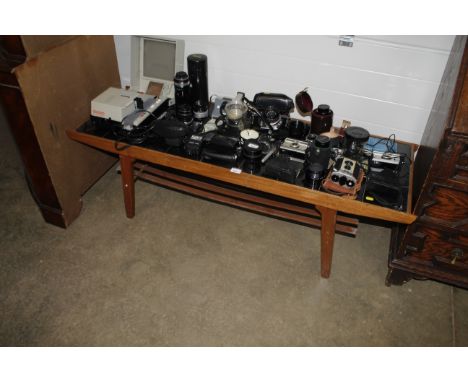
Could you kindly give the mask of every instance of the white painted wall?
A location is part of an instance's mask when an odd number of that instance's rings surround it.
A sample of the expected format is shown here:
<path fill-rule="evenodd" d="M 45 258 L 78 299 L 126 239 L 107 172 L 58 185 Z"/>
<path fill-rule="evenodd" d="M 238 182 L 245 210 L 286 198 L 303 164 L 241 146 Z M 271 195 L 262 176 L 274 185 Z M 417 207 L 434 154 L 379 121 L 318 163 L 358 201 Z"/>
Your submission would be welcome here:
<path fill-rule="evenodd" d="M 321 103 L 329 104 L 335 113 L 334 126 L 340 126 L 343 119 L 349 120 L 355 125 L 362 126 L 374 134 L 387 135 L 395 133 L 398 139 L 419 143 L 427 121 L 455 36 L 356 36 L 353 48 L 338 46 L 338 36 L 172 36 L 185 39 L 185 54 L 203 53 L 208 56 L 209 93 L 233 97 L 240 90 L 252 99 L 255 93 L 265 91 L 283 93 L 294 99 L 296 93 L 307 86 L 315 106 Z M 115 36 L 115 40 L 120 72 L 123 86 L 130 83 L 130 36 Z"/>

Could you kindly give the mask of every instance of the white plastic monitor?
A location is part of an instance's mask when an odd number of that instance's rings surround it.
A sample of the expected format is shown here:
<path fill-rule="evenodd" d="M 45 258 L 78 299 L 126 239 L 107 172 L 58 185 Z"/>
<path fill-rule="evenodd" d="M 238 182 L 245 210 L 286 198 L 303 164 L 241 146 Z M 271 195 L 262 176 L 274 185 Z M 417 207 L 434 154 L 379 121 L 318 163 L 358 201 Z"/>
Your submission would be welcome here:
<path fill-rule="evenodd" d="M 163 36 L 132 36 L 131 41 L 131 86 L 134 90 L 145 93 L 150 92 L 148 88 L 150 84 L 159 84 L 163 86 L 160 94 L 160 98 L 174 98 L 174 88 L 173 79 L 176 72 L 184 70 L 184 59 L 185 41 L 179 39 L 167 38 Z"/>

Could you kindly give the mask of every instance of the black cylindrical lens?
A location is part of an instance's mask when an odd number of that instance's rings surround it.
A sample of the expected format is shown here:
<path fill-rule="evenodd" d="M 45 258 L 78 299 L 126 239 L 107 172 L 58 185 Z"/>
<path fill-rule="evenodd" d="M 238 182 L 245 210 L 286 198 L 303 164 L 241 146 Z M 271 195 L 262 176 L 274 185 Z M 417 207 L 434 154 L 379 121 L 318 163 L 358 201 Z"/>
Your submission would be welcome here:
<path fill-rule="evenodd" d="M 328 169 L 329 162 L 331 153 L 330 143 L 330 139 L 326 136 L 317 136 L 312 144 L 306 152 L 306 157 L 307 157 L 306 161 L 308 164 L 317 163 L 321 165 L 325 170 Z"/>
<path fill-rule="evenodd" d="M 176 115 L 177 119 L 183 122 L 187 125 L 188 125 L 193 122 L 193 115 L 191 107 L 189 104 L 183 104 L 177 107 L 176 108 Z"/>
<path fill-rule="evenodd" d="M 190 83 L 188 73 L 181 71 L 176 73 L 174 80 L 175 99 L 176 115 L 178 119 L 186 123 L 190 123 L 192 120 L 192 113 L 190 89 Z"/>
<path fill-rule="evenodd" d="M 366 129 L 356 126 L 349 126 L 345 131 L 345 155 L 352 158 L 360 156 L 363 148 L 365 144 L 368 140 L 370 135 Z"/>
<path fill-rule="evenodd" d="M 176 104 L 190 104 L 191 100 L 190 93 L 190 84 L 189 77 L 187 73 L 183 71 L 178 71 L 174 77 L 175 99 Z"/>
<path fill-rule="evenodd" d="M 246 139 L 242 147 L 242 153 L 244 160 L 243 169 L 248 172 L 253 173 L 257 172 L 260 168 L 261 164 L 261 159 L 263 154 L 262 151 L 262 147 L 260 143 L 255 139 Z"/>
<path fill-rule="evenodd" d="M 209 107 L 208 94 L 207 56 L 203 54 L 192 54 L 187 57 L 188 70 L 188 74 L 191 86 L 192 107 L 195 118 L 204 118 L 208 116 L 208 105 Z"/>
<path fill-rule="evenodd" d="M 319 163 L 311 163 L 306 165 L 304 169 L 305 175 L 305 181 L 304 179 L 305 186 L 316 190 L 320 189 L 321 183 L 324 177 L 325 171 L 323 166 Z"/>

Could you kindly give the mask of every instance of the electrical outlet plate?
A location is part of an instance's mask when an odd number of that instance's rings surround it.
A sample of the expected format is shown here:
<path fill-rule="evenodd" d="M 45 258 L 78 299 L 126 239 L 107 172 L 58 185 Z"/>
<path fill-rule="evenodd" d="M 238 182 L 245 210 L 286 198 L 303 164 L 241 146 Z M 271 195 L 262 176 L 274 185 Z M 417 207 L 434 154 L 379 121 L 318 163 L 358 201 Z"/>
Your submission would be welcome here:
<path fill-rule="evenodd" d="M 339 45 L 342 46 L 348 47 L 352 47 L 354 43 L 354 35 L 340 35 L 339 38 Z"/>

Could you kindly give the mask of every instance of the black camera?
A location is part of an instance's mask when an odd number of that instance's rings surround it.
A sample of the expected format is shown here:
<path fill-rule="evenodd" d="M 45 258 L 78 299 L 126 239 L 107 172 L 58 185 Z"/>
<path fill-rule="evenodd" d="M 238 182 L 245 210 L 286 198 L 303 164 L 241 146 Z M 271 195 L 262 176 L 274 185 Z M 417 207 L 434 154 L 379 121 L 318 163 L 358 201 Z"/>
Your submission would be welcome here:
<path fill-rule="evenodd" d="M 258 111 L 261 113 L 260 124 L 261 127 L 267 127 L 276 130 L 282 127 L 285 127 L 289 118 L 290 113 L 294 108 L 294 104 L 293 100 L 284 94 L 274 93 L 267 93 L 264 92 L 258 93 L 254 96 L 253 102 Z"/>
<path fill-rule="evenodd" d="M 204 135 L 200 134 L 192 134 L 185 143 L 184 147 L 186 154 L 190 157 L 195 159 L 199 159 L 201 154 L 202 147 L 204 138 Z"/>

